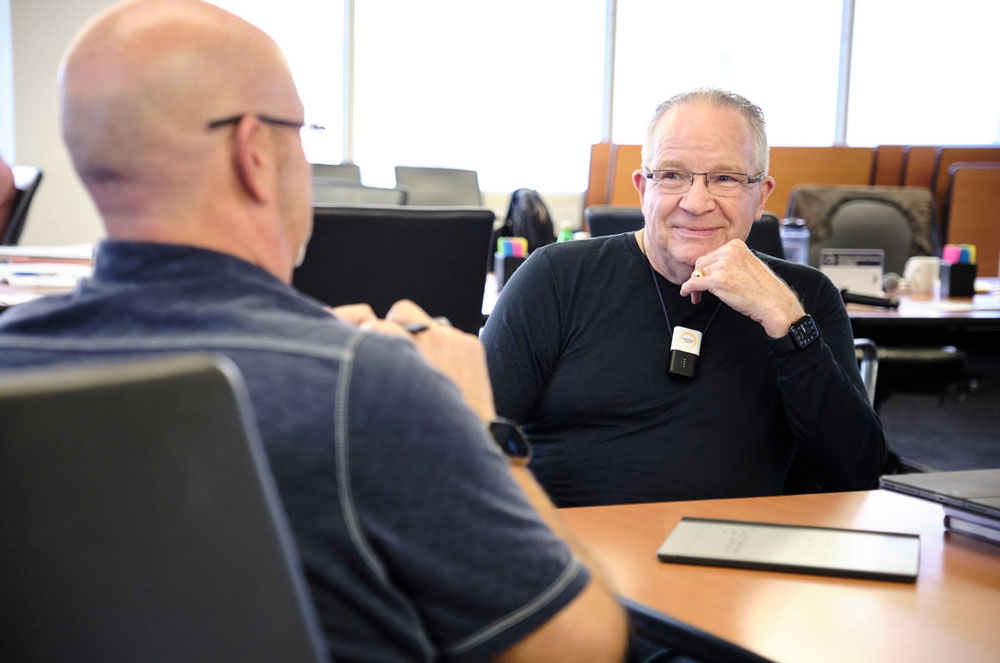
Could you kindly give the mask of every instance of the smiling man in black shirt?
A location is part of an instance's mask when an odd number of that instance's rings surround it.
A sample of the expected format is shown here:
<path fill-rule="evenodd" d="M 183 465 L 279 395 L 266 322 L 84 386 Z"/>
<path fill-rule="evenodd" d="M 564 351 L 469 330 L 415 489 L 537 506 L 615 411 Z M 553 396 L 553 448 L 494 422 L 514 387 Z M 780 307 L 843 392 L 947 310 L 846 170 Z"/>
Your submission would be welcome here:
<path fill-rule="evenodd" d="M 849 320 L 834 285 L 817 270 L 755 253 L 744 242 L 775 184 L 767 174 L 767 143 L 761 110 L 741 96 L 718 90 L 699 90 L 672 98 L 657 108 L 644 145 L 642 167 L 633 174 L 645 218 L 645 228 L 635 233 L 553 245 L 535 252 L 505 287 L 483 333 L 499 414 L 521 421 L 534 447 L 533 471 L 559 506 L 761 495 L 782 493 L 794 457 L 798 456 L 811 484 L 825 491 L 872 488 L 881 470 L 885 449 L 882 427 L 869 403 L 856 364 Z"/>

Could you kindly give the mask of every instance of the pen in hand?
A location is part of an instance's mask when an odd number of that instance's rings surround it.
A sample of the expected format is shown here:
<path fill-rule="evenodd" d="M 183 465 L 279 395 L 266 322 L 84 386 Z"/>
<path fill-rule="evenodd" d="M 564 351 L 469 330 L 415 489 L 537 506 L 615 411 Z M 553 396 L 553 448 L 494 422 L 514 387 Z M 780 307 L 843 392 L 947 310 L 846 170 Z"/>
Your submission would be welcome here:
<path fill-rule="evenodd" d="M 429 323 L 411 323 L 403 325 L 404 330 L 412 334 L 417 334 L 430 328 L 431 324 L 436 324 L 444 326 L 451 327 L 452 325 L 449 319 L 443 316 L 434 317 Z"/>

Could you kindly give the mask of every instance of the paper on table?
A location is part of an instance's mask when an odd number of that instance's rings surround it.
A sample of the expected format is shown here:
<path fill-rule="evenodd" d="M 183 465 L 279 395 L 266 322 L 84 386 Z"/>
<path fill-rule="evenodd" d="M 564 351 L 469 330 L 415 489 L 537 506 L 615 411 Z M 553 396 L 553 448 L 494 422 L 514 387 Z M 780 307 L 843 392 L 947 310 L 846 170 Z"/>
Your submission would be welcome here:
<path fill-rule="evenodd" d="M 0 280 L 14 286 L 69 288 L 74 287 L 80 279 L 90 275 L 91 267 L 87 265 L 68 263 L 26 262 L 0 263 Z"/>
<path fill-rule="evenodd" d="M 972 298 L 972 301 L 949 301 L 945 300 L 935 301 L 913 301 L 912 304 L 947 312 L 963 312 L 979 310 L 996 310 L 1000 309 L 1000 295 L 977 295 Z"/>
<path fill-rule="evenodd" d="M 34 292 L 16 292 L 12 293 L 0 293 L 0 309 L 28 302 L 39 298 L 45 296 L 40 293 Z"/>
<path fill-rule="evenodd" d="M 94 245 L 89 243 L 66 245 L 54 245 L 50 246 L 44 245 L 24 245 L 0 246 L 0 260 L 13 259 L 60 260 L 88 261 L 92 259 L 94 251 Z"/>

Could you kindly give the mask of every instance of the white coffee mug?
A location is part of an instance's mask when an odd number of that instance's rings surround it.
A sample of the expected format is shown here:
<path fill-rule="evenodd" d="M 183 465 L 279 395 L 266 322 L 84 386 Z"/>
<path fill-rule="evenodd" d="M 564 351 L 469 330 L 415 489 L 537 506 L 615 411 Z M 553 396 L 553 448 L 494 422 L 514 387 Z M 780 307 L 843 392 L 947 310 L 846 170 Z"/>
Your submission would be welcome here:
<path fill-rule="evenodd" d="M 903 278 L 909 281 L 911 294 L 920 295 L 927 295 L 932 294 L 939 276 L 940 266 L 940 258 L 931 256 L 914 256 L 909 258 L 905 264 Z"/>

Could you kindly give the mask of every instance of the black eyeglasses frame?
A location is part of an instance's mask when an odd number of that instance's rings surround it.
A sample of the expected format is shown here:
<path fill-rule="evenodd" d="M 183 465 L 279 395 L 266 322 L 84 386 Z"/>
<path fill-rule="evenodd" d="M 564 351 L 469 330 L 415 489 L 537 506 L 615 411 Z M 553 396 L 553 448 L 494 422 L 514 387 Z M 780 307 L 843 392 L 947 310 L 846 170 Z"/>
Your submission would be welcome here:
<path fill-rule="evenodd" d="M 300 130 L 304 128 L 321 131 L 326 129 L 322 125 L 300 121 L 279 118 L 265 114 L 255 113 L 243 113 L 236 115 L 214 120 L 207 123 L 207 130 L 211 131 L 230 124 L 238 124 L 246 115 L 252 115 L 262 122 L 276 126 L 294 128 Z"/>

